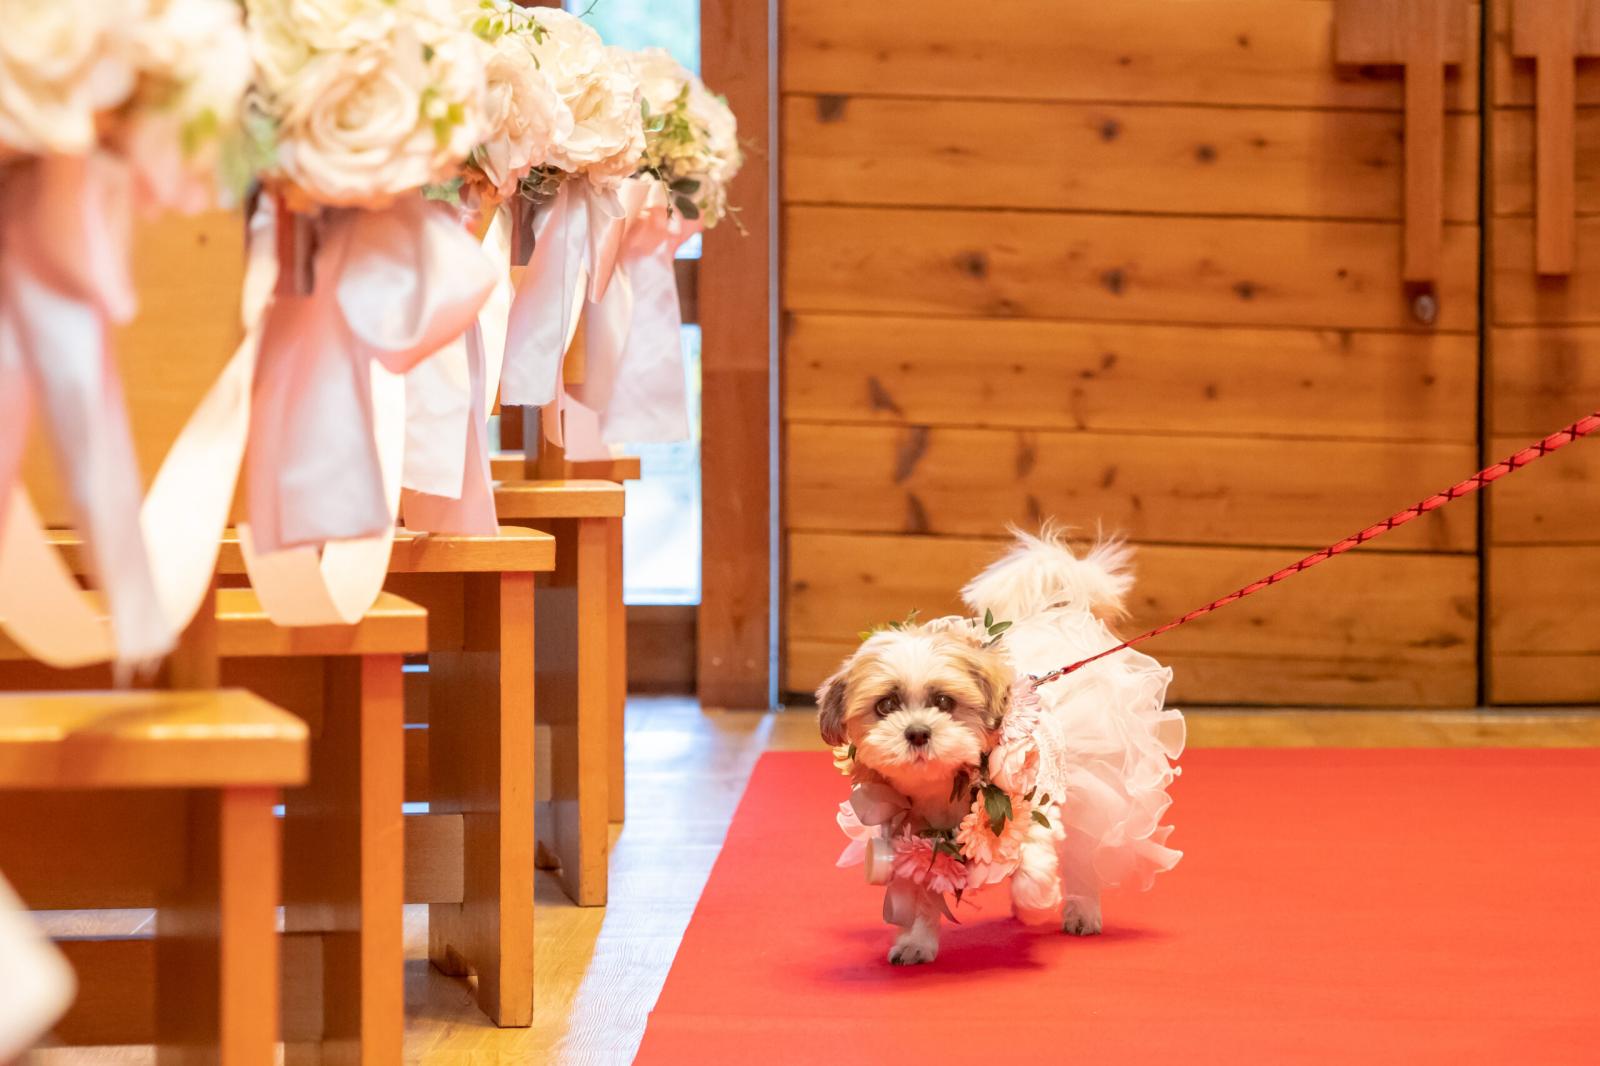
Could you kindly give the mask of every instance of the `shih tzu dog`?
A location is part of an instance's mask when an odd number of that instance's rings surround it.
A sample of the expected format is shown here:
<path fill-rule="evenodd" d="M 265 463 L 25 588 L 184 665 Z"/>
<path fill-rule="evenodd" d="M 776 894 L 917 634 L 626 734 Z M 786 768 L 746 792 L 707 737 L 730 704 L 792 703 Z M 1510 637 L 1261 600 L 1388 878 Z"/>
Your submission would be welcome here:
<path fill-rule="evenodd" d="M 1120 617 L 1131 583 L 1130 550 L 1119 541 L 1100 541 L 1080 556 L 1050 527 L 1035 536 L 1017 533 L 1016 546 L 967 585 L 962 598 L 979 618 L 952 617 L 876 631 L 817 692 L 820 732 L 852 779 L 851 801 L 841 806 L 840 824 L 854 840 L 840 864 L 866 859 L 870 879 L 887 885 L 884 918 L 901 929 L 888 957 L 895 965 L 931 962 L 937 955 L 941 922 L 965 891 L 1009 877 L 1013 911 L 1021 921 L 1089 936 L 1102 930 L 1101 889 L 1118 884 L 1148 889 L 1156 873 L 1170 869 L 1182 854 L 1165 846 L 1172 827 L 1162 824 L 1184 739 L 1183 716 L 1163 705 L 1171 670 L 1129 649 L 1038 687 L 1030 679 L 1118 644 L 1106 621 Z"/>

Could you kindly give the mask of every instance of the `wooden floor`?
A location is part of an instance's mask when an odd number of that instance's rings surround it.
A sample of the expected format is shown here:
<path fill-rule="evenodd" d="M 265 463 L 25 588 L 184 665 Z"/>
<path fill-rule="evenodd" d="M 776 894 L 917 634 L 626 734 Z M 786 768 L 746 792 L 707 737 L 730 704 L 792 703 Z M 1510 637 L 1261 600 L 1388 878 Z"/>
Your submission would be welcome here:
<path fill-rule="evenodd" d="M 461 1066 L 507 1063 L 623 1064 L 630 1061 L 749 774 L 760 753 L 771 750 L 820 750 L 811 710 L 768 713 L 704 711 L 691 700 L 655 698 L 630 703 L 627 734 L 628 820 L 615 839 L 611 865 L 611 905 L 604 909 L 580 909 L 568 903 L 553 880 L 541 875 L 536 916 L 536 1023 L 530 1030 L 496 1030 L 477 1012 L 465 981 L 436 974 L 426 964 L 426 908 L 407 908 L 407 1063 Z M 1600 746 L 1600 711 L 1400 712 L 1276 711 L 1202 711 L 1189 714 L 1191 746 Z M 37 1057 L 50 1065 L 146 1061 L 154 1056 L 122 1051 L 50 1051 Z M 125 930 L 146 916 L 124 912 L 115 919 Z M 53 923 L 84 932 L 76 917 L 62 914 Z"/>

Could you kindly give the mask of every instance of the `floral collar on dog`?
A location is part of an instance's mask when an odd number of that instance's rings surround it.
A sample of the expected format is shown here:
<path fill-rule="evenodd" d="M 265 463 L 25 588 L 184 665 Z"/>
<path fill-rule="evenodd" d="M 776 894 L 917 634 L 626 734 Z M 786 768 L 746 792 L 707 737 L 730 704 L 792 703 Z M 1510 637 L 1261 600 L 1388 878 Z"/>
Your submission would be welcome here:
<path fill-rule="evenodd" d="M 1035 734 L 1041 712 L 1036 688 L 1024 679 L 1013 687 L 1011 704 L 995 746 L 956 785 L 953 801 L 965 792 L 970 800 L 968 812 L 955 827 L 914 826 L 909 801 L 882 781 L 856 781 L 848 801 L 841 804 L 837 822 L 852 841 L 838 860 L 841 867 L 867 861 L 869 880 L 880 883 L 892 880 L 906 881 L 959 902 L 964 892 L 1000 881 L 1014 872 L 1020 862 L 1022 845 L 1033 823 L 1050 830 L 1050 795 L 1040 793 L 1040 749 Z M 853 745 L 834 748 L 835 766 L 848 776 L 855 776 Z"/>

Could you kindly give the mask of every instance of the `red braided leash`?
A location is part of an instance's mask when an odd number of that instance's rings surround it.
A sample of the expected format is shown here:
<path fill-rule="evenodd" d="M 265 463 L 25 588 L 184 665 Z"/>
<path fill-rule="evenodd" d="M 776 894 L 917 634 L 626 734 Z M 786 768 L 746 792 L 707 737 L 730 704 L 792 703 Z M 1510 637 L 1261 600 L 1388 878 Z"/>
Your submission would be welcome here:
<path fill-rule="evenodd" d="M 1083 660 L 1031 678 L 1034 687 L 1059 679 L 1089 664 L 1163 634 L 1298 574 L 1328 559 L 1352 550 L 1452 501 L 1474 493 L 1492 482 L 1600 429 L 1599 410 L 1466 479 L 1409 507 L 1334 544 L 1315 552 L 1272 574 L 1164 624 Z"/>

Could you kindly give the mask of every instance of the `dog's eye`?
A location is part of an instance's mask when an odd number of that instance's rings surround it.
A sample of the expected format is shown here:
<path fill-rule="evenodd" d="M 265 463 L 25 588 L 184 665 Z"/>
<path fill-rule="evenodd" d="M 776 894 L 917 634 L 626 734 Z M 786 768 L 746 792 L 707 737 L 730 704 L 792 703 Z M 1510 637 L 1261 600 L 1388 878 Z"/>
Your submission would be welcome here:
<path fill-rule="evenodd" d="M 875 710 L 879 717 L 883 717 L 892 713 L 898 708 L 898 701 L 893 695 L 880 698 L 875 705 Z"/>
<path fill-rule="evenodd" d="M 956 705 L 954 698 L 947 694 L 941 693 L 935 696 L 934 703 L 938 710 L 947 713 L 953 712 Z"/>

